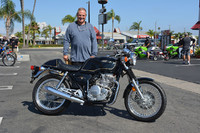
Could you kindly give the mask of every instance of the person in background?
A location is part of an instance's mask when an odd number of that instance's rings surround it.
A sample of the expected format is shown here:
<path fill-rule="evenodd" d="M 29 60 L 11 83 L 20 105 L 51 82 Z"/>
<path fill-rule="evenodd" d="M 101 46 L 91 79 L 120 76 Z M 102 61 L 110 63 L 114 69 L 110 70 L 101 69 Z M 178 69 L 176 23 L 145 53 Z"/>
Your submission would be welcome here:
<path fill-rule="evenodd" d="M 180 60 L 182 56 L 182 43 L 183 39 L 182 34 L 179 38 L 178 46 L 179 46 L 178 50 L 179 58 Z"/>
<path fill-rule="evenodd" d="M 10 43 L 6 37 L 7 36 L 3 36 L 3 38 L 2 42 L 3 46 L 4 46 L 8 47 L 10 44 Z"/>
<path fill-rule="evenodd" d="M 183 38 L 181 43 L 183 48 L 182 52 L 183 56 L 183 64 L 185 64 L 186 62 L 185 63 L 186 57 L 187 56 L 187 64 L 190 65 L 191 64 L 190 59 L 190 44 L 192 40 L 194 44 L 195 43 L 195 39 L 192 38 L 188 36 L 188 33 L 185 33 L 185 37 Z"/>
<path fill-rule="evenodd" d="M 18 39 L 14 36 L 12 36 L 12 39 L 11 37 L 10 42 L 12 49 L 13 52 L 17 53 L 17 48 L 19 44 L 19 43 Z"/>
<path fill-rule="evenodd" d="M 67 61 L 69 60 L 69 53 L 70 55 L 70 60 L 72 65 L 82 65 L 88 58 L 92 58 L 96 56 L 97 54 L 97 45 L 96 34 L 93 26 L 89 23 L 85 21 L 86 17 L 86 9 L 82 8 L 79 8 L 76 15 L 77 15 L 77 21 L 74 22 L 70 24 L 69 25 L 66 31 L 64 39 L 63 56 L 64 60 Z M 71 55 L 69 52 L 69 47 L 71 43 Z"/>
<path fill-rule="evenodd" d="M 146 36 L 146 39 L 144 45 L 146 48 L 147 46 L 147 58 L 149 59 L 151 48 L 151 41 L 148 36 L 147 38 Z"/>

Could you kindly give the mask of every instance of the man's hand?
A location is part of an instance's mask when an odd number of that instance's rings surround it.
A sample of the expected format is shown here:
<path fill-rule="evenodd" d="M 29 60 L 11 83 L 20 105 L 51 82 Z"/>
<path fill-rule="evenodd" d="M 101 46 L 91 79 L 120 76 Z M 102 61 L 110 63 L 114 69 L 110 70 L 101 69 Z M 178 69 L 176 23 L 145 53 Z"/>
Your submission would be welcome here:
<path fill-rule="evenodd" d="M 90 58 L 94 58 L 96 56 L 90 56 Z"/>
<path fill-rule="evenodd" d="M 68 55 L 64 55 L 63 58 L 65 61 L 68 61 L 69 59 Z"/>

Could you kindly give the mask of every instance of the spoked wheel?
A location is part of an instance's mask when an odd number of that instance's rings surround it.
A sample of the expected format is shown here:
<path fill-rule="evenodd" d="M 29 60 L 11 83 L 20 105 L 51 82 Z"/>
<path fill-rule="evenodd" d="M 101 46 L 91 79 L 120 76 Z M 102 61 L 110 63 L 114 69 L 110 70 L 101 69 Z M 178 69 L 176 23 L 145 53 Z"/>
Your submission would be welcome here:
<path fill-rule="evenodd" d="M 16 53 L 12 51 L 12 52 L 9 53 L 12 54 L 15 58 L 16 60 L 17 58 L 17 54 Z"/>
<path fill-rule="evenodd" d="M 15 64 L 16 60 L 16 58 L 11 54 L 6 54 L 2 57 L 2 61 L 5 66 L 13 66 Z"/>
<path fill-rule="evenodd" d="M 155 55 L 153 58 L 154 61 L 157 61 L 158 59 L 157 55 L 156 57 Z"/>
<path fill-rule="evenodd" d="M 52 115 L 57 114 L 61 112 L 70 105 L 71 102 L 70 101 L 59 97 L 51 94 L 47 93 L 44 89 L 45 86 L 49 86 L 53 88 L 56 88 L 56 86 L 59 82 L 62 79 L 58 76 L 48 75 L 46 75 L 37 82 L 33 90 L 33 94 L 32 95 L 33 101 L 38 110 L 39 110 L 45 114 Z M 60 88 L 70 88 L 68 82 L 67 84 L 66 82 L 62 84 Z"/>
<path fill-rule="evenodd" d="M 131 116 L 138 120 L 143 121 L 153 121 L 160 117 L 164 111 L 165 110 L 167 101 L 166 96 L 164 92 L 161 87 L 154 82 L 152 81 L 140 81 L 140 83 L 139 83 L 141 91 L 144 97 L 144 99 L 141 99 L 137 92 L 138 91 L 133 91 L 130 86 L 128 90 L 125 94 L 125 105 L 127 110 Z"/>

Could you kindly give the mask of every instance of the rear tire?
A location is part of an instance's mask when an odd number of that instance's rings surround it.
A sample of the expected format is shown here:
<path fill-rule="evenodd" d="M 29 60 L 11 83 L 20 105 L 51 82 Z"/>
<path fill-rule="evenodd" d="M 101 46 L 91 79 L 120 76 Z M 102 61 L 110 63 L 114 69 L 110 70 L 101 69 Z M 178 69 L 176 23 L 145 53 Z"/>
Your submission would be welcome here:
<path fill-rule="evenodd" d="M 56 88 L 56 86 L 61 79 L 62 78 L 56 75 L 47 75 L 43 77 L 35 84 L 34 90 L 33 88 L 32 98 L 35 105 L 38 110 L 45 114 L 49 115 L 53 115 L 57 114 L 61 112 L 65 109 L 70 105 L 71 101 L 64 99 L 54 95 L 50 94 L 43 90 L 45 86 L 49 86 L 55 88 Z M 69 84 L 67 82 L 63 82 L 65 83 L 62 83 L 61 87 L 70 88 Z"/>
<path fill-rule="evenodd" d="M 140 96 L 138 95 L 136 91 L 133 91 L 131 85 L 128 89 L 125 94 L 125 106 L 128 112 L 131 116 L 137 120 L 146 122 L 153 121 L 159 118 L 163 113 L 166 107 L 167 101 L 166 95 L 162 88 L 156 83 L 152 81 L 142 80 L 144 81 L 139 81 L 140 89 L 144 97 L 144 100 L 141 100 Z"/>
<path fill-rule="evenodd" d="M 158 59 L 157 55 L 156 57 L 155 55 L 153 58 L 154 61 L 157 61 Z"/>

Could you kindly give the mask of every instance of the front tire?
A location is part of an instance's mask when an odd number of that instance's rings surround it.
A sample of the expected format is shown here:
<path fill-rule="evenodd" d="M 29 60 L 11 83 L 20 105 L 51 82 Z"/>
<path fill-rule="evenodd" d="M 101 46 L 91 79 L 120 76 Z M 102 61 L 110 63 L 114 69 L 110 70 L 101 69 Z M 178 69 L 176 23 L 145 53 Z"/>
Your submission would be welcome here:
<path fill-rule="evenodd" d="M 56 86 L 61 79 L 61 77 L 54 75 L 46 75 L 37 82 L 33 90 L 32 97 L 34 103 L 37 109 L 43 113 L 49 115 L 53 115 L 57 114 L 61 112 L 70 105 L 71 101 L 67 100 L 51 94 L 50 94 L 43 90 L 45 86 L 49 86 L 53 88 L 56 88 Z M 66 88 L 70 88 L 68 83 L 64 82 L 61 86 L 60 88 L 62 87 Z"/>
<path fill-rule="evenodd" d="M 16 59 L 13 55 L 9 54 L 5 54 L 2 58 L 2 61 L 5 66 L 14 66 L 14 65 L 16 61 Z"/>
<path fill-rule="evenodd" d="M 140 89 L 144 97 L 144 99 L 143 101 L 137 93 L 137 91 L 133 91 L 131 86 L 129 86 L 129 87 L 125 94 L 125 105 L 127 110 L 129 114 L 137 120 L 142 121 L 147 121 L 145 122 L 153 121 L 160 117 L 163 113 L 166 107 L 167 101 L 166 95 L 162 88 L 159 85 L 152 81 L 148 81 L 144 80 L 143 81 L 139 81 L 139 83 Z"/>

